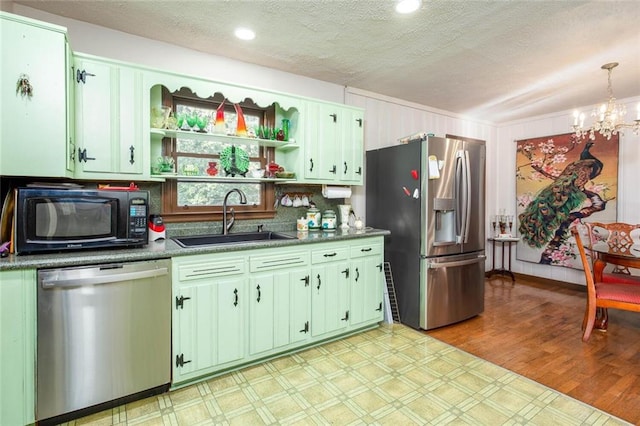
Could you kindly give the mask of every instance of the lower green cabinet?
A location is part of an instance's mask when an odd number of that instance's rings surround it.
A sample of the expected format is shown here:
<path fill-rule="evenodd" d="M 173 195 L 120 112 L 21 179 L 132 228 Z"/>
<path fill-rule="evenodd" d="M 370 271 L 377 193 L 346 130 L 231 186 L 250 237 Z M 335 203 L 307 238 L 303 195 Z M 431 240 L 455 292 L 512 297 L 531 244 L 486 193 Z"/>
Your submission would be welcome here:
<path fill-rule="evenodd" d="M 384 276 L 383 267 L 383 246 L 381 241 L 372 240 L 362 244 L 358 244 L 351 247 L 351 268 L 350 301 L 350 324 L 354 325 L 374 321 L 382 321 L 384 316 L 383 309 Z"/>
<path fill-rule="evenodd" d="M 290 293 L 288 310 L 289 314 L 289 340 L 291 344 L 301 345 L 310 339 L 310 321 L 311 303 L 310 268 L 300 268 L 292 270 L 289 274 L 289 291 Z"/>
<path fill-rule="evenodd" d="M 381 267 L 383 256 L 383 236 L 299 245 L 279 249 L 269 248 L 177 257 L 173 258 L 173 291 L 174 295 L 173 336 L 173 386 L 175 387 L 300 348 L 324 340 L 341 336 L 373 326 L 382 320 L 383 276 Z"/>
<path fill-rule="evenodd" d="M 213 262 L 210 255 L 198 255 L 181 258 L 174 258 L 173 275 L 174 312 L 173 319 L 173 382 L 179 383 L 212 373 L 230 364 L 243 359 L 245 355 L 247 294 L 246 262 L 242 256 L 221 256 Z"/>
<path fill-rule="evenodd" d="M 348 245 L 337 243 L 320 244 L 321 247 L 312 250 L 311 292 L 312 306 L 311 334 L 314 338 L 346 329 L 349 324 L 349 278 L 350 274 L 349 261 L 349 249 Z"/>
<path fill-rule="evenodd" d="M 35 369 L 36 315 L 36 270 L 10 270 L 0 272 L 0 425 L 19 425 L 30 424 L 35 421 Z"/>
<path fill-rule="evenodd" d="M 284 249 L 276 253 L 266 250 L 257 250 L 250 253 L 249 258 L 251 276 L 250 280 L 249 323 L 249 356 L 257 356 L 284 347 L 293 343 L 304 341 L 309 335 L 309 255 L 307 249 Z"/>

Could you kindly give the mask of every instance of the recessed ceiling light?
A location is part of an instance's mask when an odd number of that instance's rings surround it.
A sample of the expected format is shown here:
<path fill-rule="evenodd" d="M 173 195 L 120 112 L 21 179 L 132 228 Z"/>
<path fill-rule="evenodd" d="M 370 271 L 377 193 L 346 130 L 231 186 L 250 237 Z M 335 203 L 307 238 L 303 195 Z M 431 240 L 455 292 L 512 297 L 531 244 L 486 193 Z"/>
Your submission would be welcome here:
<path fill-rule="evenodd" d="M 411 13 L 419 9 L 421 5 L 422 1 L 420 0 L 399 0 L 396 4 L 395 8 L 398 13 L 405 14 Z"/>
<path fill-rule="evenodd" d="M 236 29 L 234 33 L 236 37 L 242 40 L 253 40 L 255 37 L 255 32 L 250 29 L 241 27 L 240 27 Z"/>

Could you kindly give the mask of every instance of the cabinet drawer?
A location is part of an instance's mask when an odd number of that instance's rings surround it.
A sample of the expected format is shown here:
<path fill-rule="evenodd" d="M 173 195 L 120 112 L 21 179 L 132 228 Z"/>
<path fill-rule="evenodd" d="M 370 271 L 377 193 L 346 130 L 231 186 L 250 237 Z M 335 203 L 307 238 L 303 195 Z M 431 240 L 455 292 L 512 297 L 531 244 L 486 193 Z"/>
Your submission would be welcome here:
<path fill-rule="evenodd" d="M 365 256 L 369 256 L 378 255 L 382 254 L 383 249 L 381 244 L 377 242 L 372 241 L 366 244 L 361 244 L 355 245 L 351 247 L 350 254 L 351 258 L 356 258 Z"/>
<path fill-rule="evenodd" d="M 198 279 L 219 277 L 242 274 L 246 273 L 246 260 L 243 258 L 232 260 L 225 260 L 178 265 L 178 276 L 180 281 L 198 280 Z"/>
<path fill-rule="evenodd" d="M 317 264 L 337 261 L 341 260 L 345 260 L 349 258 L 349 247 L 332 247 L 319 250 L 313 250 L 311 254 L 311 259 L 313 264 Z"/>
<path fill-rule="evenodd" d="M 255 272 L 308 265 L 309 261 L 309 252 L 306 250 L 302 250 L 297 252 L 290 252 L 271 255 L 250 256 L 249 264 L 250 266 L 250 272 Z"/>

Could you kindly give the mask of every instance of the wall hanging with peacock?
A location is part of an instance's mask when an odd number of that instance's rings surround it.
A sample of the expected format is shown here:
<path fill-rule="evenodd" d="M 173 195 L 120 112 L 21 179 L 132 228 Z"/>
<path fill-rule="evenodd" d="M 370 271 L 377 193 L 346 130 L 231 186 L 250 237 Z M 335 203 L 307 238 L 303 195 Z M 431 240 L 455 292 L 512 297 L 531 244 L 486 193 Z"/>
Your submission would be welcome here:
<path fill-rule="evenodd" d="M 517 259 L 544 264 L 581 268 L 581 263 L 577 257 L 569 227 L 575 221 L 616 221 L 616 206 L 618 163 L 618 135 L 608 140 L 600 137 L 593 141 L 570 134 L 563 134 L 554 136 L 529 139 L 517 141 L 516 176 L 517 216 L 518 234 L 521 238 L 517 251 Z"/>

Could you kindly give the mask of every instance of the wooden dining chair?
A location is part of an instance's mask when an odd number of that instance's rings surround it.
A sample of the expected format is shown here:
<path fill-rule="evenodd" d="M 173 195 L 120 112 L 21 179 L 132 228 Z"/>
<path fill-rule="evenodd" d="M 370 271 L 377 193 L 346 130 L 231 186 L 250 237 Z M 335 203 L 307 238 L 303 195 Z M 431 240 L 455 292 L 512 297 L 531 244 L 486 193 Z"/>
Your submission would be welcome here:
<path fill-rule="evenodd" d="M 604 273 L 597 281 L 594 275 L 590 261 L 587 256 L 580 234 L 576 227 L 572 227 L 571 231 L 576 241 L 583 267 L 587 286 L 587 303 L 583 323 L 583 341 L 588 341 L 595 324 L 597 307 L 605 310 L 609 308 L 640 312 L 640 281 L 632 276 L 624 274 L 608 274 L 605 282 Z M 594 224 L 586 224 L 591 241 L 597 240 L 596 244 L 602 241 L 597 235 L 593 236 Z M 609 235 L 606 240 L 611 240 L 611 244 L 620 246 L 621 241 L 613 241 L 621 235 L 617 235 L 612 240 Z M 602 227 L 602 225 L 608 226 L 613 224 L 598 224 L 594 226 Z M 623 243 L 627 251 L 630 246 Z M 640 228 L 637 224 L 631 226 Z M 592 243 L 591 248 L 595 248 Z"/>

